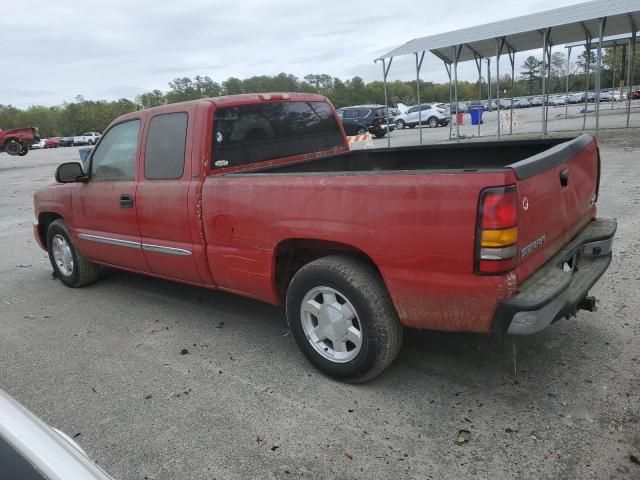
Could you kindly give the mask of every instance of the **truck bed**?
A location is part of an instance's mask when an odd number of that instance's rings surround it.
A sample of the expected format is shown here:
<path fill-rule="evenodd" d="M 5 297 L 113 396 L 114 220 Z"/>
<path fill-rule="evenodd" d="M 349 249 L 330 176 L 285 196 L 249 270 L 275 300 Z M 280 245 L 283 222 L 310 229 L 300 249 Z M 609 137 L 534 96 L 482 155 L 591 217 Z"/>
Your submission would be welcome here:
<path fill-rule="evenodd" d="M 578 143 L 582 137 L 574 138 L 534 139 L 529 140 L 478 142 L 459 144 L 441 144 L 351 151 L 343 154 L 279 166 L 244 171 L 243 173 L 275 173 L 279 174 L 386 171 L 447 170 L 461 170 L 469 172 L 481 170 L 496 170 L 512 167 L 521 179 L 525 169 L 518 169 L 519 163 L 536 156 L 552 157 L 554 152 L 565 148 L 552 149 L 562 144 L 571 147 L 571 139 Z M 539 168 L 545 168 L 544 162 L 540 162 L 540 158 L 536 158 Z M 566 148 L 566 155 L 572 154 L 573 148 Z"/>

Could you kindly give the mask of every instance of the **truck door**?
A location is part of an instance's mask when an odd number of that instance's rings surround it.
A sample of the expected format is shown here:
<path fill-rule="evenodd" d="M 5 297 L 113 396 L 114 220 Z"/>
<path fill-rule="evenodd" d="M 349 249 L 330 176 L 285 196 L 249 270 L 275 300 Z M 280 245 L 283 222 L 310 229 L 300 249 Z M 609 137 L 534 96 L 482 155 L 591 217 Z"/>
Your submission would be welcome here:
<path fill-rule="evenodd" d="M 72 201 L 78 246 L 84 255 L 90 259 L 120 267 L 143 271 L 149 270 L 140 246 L 140 234 L 136 213 L 136 177 L 141 121 L 136 118 L 118 123 L 109 129 L 100 145 L 93 151 L 89 160 L 89 181 L 75 190 Z"/>
<path fill-rule="evenodd" d="M 195 107 L 176 106 L 173 112 L 169 109 L 148 119 L 148 125 L 143 157 L 143 164 L 137 191 L 137 211 L 140 228 L 143 253 L 152 272 L 168 278 L 198 283 L 203 282 L 197 270 L 195 258 L 198 254 L 194 249 L 191 221 L 197 218 L 194 192 L 199 184 L 199 179 L 192 176 L 191 161 L 184 161 L 191 156 L 191 134 L 188 124 L 194 121 Z"/>

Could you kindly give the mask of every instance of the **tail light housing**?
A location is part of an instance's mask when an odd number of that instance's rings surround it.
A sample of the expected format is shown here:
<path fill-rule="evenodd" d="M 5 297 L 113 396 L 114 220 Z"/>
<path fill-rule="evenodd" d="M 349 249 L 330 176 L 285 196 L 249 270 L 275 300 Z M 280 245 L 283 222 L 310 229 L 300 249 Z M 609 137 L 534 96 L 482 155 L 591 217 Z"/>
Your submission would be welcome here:
<path fill-rule="evenodd" d="M 515 184 L 510 186 L 489 188 L 482 191 L 479 200 L 475 252 L 475 274 L 500 274 L 511 270 L 516 267 L 517 259 L 518 225 L 517 192 Z"/>

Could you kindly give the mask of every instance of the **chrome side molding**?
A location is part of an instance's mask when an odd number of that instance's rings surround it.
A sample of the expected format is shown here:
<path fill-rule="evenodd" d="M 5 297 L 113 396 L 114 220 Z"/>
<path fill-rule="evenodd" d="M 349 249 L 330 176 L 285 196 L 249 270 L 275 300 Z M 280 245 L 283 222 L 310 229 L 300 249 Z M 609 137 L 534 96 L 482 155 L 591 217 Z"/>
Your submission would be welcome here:
<path fill-rule="evenodd" d="M 168 254 L 172 255 L 187 256 L 192 255 L 191 251 L 179 248 L 162 246 L 151 244 L 142 243 L 142 248 L 143 250 L 152 252 Z"/>
<path fill-rule="evenodd" d="M 103 236 L 80 233 L 78 237 L 85 240 L 95 241 L 94 242 L 107 244 L 120 246 L 137 249 L 141 249 L 141 243 L 137 242 L 126 240 L 117 239 Z"/>

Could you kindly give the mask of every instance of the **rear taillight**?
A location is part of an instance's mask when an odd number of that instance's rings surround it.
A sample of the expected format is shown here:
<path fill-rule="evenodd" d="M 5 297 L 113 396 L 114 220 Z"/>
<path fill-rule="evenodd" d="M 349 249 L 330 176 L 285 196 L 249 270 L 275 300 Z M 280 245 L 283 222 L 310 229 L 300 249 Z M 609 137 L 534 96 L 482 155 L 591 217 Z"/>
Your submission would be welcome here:
<path fill-rule="evenodd" d="M 518 228 L 517 223 L 517 191 L 515 185 L 510 186 L 485 189 L 481 194 L 478 211 L 475 264 L 475 272 L 481 274 L 494 274 L 503 273 L 516 267 L 517 257 Z"/>

